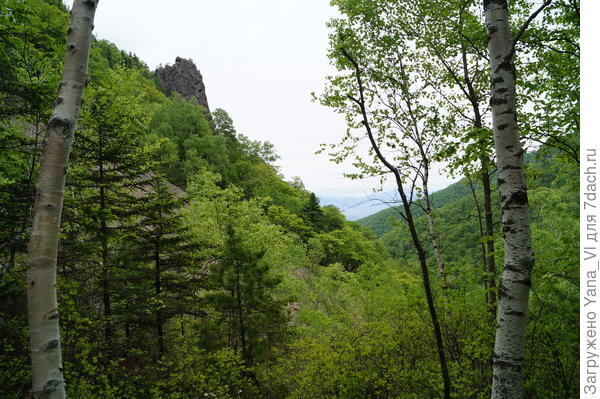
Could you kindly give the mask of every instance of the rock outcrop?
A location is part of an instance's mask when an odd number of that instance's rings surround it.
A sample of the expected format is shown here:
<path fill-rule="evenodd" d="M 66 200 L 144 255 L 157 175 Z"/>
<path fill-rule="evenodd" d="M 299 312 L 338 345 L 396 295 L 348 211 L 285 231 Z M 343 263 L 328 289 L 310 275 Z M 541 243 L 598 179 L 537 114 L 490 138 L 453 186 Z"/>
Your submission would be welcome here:
<path fill-rule="evenodd" d="M 177 92 L 188 101 L 195 98 L 199 105 L 203 106 L 207 112 L 210 119 L 210 110 L 207 99 L 205 87 L 202 75 L 192 60 L 185 59 L 177 57 L 174 65 L 167 65 L 156 69 L 155 74 L 160 85 L 168 92 Z"/>

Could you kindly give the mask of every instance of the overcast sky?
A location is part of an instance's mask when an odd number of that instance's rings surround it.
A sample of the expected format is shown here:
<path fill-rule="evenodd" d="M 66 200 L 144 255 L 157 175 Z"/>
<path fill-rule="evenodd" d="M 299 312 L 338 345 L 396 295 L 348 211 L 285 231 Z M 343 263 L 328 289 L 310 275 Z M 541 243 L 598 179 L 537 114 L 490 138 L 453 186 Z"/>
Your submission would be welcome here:
<path fill-rule="evenodd" d="M 314 155 L 320 144 L 339 141 L 346 129 L 343 117 L 311 100 L 310 92 L 321 92 L 324 86 L 324 77 L 334 72 L 326 56 L 328 41 L 327 21 L 337 14 L 327 0 L 101 0 L 96 15 L 94 35 L 99 38 L 109 40 L 125 51 L 134 52 L 153 69 L 160 64 L 173 64 L 176 56 L 192 59 L 203 74 L 210 109 L 223 108 L 231 115 L 238 131 L 253 139 L 272 142 L 281 158 L 277 163 L 288 180 L 298 175 L 309 190 L 323 197 L 363 197 L 371 194 L 372 189 L 378 186 L 376 181 L 352 181 L 341 176 L 351 168 L 329 162 L 326 155 Z M 447 186 L 450 181 L 440 176 L 433 179 L 431 187 L 435 190 Z"/>

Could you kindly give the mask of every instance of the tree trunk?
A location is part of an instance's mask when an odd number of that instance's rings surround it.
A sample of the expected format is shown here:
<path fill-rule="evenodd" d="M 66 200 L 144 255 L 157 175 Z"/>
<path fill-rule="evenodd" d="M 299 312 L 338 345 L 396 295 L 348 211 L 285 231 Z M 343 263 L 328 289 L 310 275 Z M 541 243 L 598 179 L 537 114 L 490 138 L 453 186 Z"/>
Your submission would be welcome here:
<path fill-rule="evenodd" d="M 109 261 L 108 236 L 108 229 L 105 217 L 105 195 L 103 173 L 103 166 L 101 162 L 99 166 L 100 176 L 100 208 L 101 221 L 100 222 L 101 246 L 102 278 L 103 302 L 105 337 L 108 352 L 107 355 L 107 359 L 110 359 L 110 353 L 112 346 L 110 344 L 112 340 L 112 316 L 110 292 L 110 285 L 111 273 Z"/>
<path fill-rule="evenodd" d="M 130 324 L 129 319 L 126 319 L 124 326 L 125 340 L 127 350 L 131 349 L 131 337 Z M 130 313 L 130 309 L 129 304 L 127 304 L 126 309 L 128 316 Z"/>
<path fill-rule="evenodd" d="M 508 21 L 508 9 L 507 0 L 483 0 L 488 36 L 488 47 L 491 65 L 492 93 L 490 104 L 492 111 L 495 149 L 497 154 L 498 182 L 500 188 L 505 252 L 504 270 L 499 290 L 499 302 L 494 356 L 492 398 L 497 399 L 503 398 L 518 399 L 523 398 L 523 369 L 525 338 L 528 308 L 528 301 L 534 257 L 531 241 L 529 210 L 523 163 L 523 152 L 517 129 L 515 69 L 513 59 L 514 46 Z"/>
<path fill-rule="evenodd" d="M 497 275 L 494 253 L 495 249 L 493 217 L 491 193 L 491 185 L 489 175 L 489 161 L 486 156 L 482 156 L 481 161 L 482 165 L 481 170 L 481 176 L 484 195 L 484 210 L 486 230 L 486 236 L 487 238 L 485 242 L 486 254 L 486 276 L 487 296 L 490 309 L 493 314 L 496 314 L 496 273 Z"/>
<path fill-rule="evenodd" d="M 165 347 L 163 327 L 163 320 L 162 313 L 159 307 L 156 311 L 157 342 L 158 348 L 158 353 L 159 357 L 163 356 L 165 352 Z M 155 247 L 155 251 L 154 255 L 155 259 L 155 290 L 156 298 L 159 299 L 162 291 L 161 282 L 160 254 L 160 247 L 158 242 Z"/>
<path fill-rule="evenodd" d="M 483 245 L 485 252 L 485 271 L 486 299 L 490 307 L 491 313 L 496 314 L 496 272 L 495 259 L 493 254 L 495 245 L 493 237 L 494 233 L 491 193 L 491 186 L 489 176 L 489 158 L 486 153 L 486 146 L 483 137 L 479 137 L 479 145 L 481 168 L 481 178 L 484 195 L 484 212 L 486 224 L 486 234 L 487 240 Z M 468 59 L 464 42 L 461 45 L 463 72 L 463 76 L 467 89 L 466 94 L 471 104 L 474 115 L 474 128 L 482 134 L 483 125 L 481 116 L 479 95 L 477 93 L 473 84 L 474 77 L 470 76 L 468 65 Z"/>
<path fill-rule="evenodd" d="M 48 137 L 42 154 L 37 186 L 31 235 L 28 251 L 27 285 L 28 311 L 32 365 L 32 396 L 36 399 L 43 398 L 56 399 L 65 397 L 56 291 L 56 268 L 65 179 L 74 128 L 78 117 L 87 76 L 88 57 L 95 12 L 98 0 L 75 0 L 72 10 L 63 75 L 53 113 L 48 126 Z"/>
<path fill-rule="evenodd" d="M 485 237 L 483 225 L 483 218 L 480 205 L 477 196 L 471 177 L 467 173 L 466 177 L 468 181 L 469 185 L 474 201 L 476 209 L 480 234 L 481 238 Z M 482 258 L 483 272 L 486 273 L 487 271 L 487 255 L 486 244 L 483 242 L 481 242 Z M 489 287 L 487 278 L 484 278 L 485 297 L 485 301 L 489 304 L 489 297 L 488 293 Z"/>
<path fill-rule="evenodd" d="M 243 306 L 243 301 L 242 303 L 240 284 L 241 284 L 240 277 L 240 265 L 236 265 L 236 287 L 235 285 L 236 294 L 237 308 L 239 320 L 239 334 L 242 348 L 242 354 L 245 361 L 250 366 L 252 362 L 248 352 L 247 353 L 246 336 L 246 332 L 244 323 Z"/>
<path fill-rule="evenodd" d="M 406 218 L 411 236 L 418 256 L 422 274 L 422 278 L 431 319 L 434 329 L 434 333 L 443 380 L 444 386 L 444 399 L 450 399 L 451 387 L 449 374 L 444 350 L 442 334 L 433 296 L 426 259 L 426 254 L 422 246 L 416 229 L 409 202 L 402 186 L 401 180 L 396 176 L 397 188 L 402 200 Z"/>
<path fill-rule="evenodd" d="M 422 276 L 423 283 L 431 319 L 434 329 L 434 333 L 443 382 L 444 387 L 443 398 L 450 399 L 451 395 L 451 383 L 445 355 L 442 335 L 431 288 L 426 258 L 426 254 L 423 248 L 415 226 L 414 220 L 412 216 L 411 205 L 407 198 L 402 185 L 402 177 L 398 169 L 388 161 L 381 152 L 372 132 L 365 103 L 364 92 L 361 75 L 361 70 L 357 62 L 342 48 L 342 54 L 351 62 L 355 69 L 355 75 L 360 95 L 359 100 L 349 95 L 348 97 L 359 106 L 362 117 L 362 121 L 372 147 L 375 152 L 377 157 L 394 176 L 398 191 L 401 197 L 405 212 L 405 216 L 413 242 L 418 255 Z"/>
<path fill-rule="evenodd" d="M 440 240 L 436 230 L 433 212 L 431 206 L 430 197 L 428 189 L 429 167 L 428 162 L 425 162 L 424 168 L 423 189 L 425 204 L 425 210 L 428 220 L 428 228 L 432 245 L 434 250 L 434 254 L 438 268 L 441 282 L 442 294 L 445 305 L 447 305 L 448 289 L 448 283 L 445 266 L 441 250 Z"/>

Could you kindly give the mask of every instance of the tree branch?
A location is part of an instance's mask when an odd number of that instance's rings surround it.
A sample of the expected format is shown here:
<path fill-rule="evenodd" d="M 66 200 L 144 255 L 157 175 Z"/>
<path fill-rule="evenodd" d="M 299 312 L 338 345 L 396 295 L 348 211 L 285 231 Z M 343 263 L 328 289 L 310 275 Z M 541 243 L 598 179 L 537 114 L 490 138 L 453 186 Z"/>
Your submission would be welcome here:
<path fill-rule="evenodd" d="M 514 53 L 516 45 L 530 24 L 541 12 L 541 11 L 552 3 L 552 0 L 546 0 L 535 12 L 531 14 L 531 15 L 523 25 L 522 25 L 517 34 L 514 38 L 510 54 L 511 58 Z"/>
<path fill-rule="evenodd" d="M 395 176 L 397 183 L 401 185 L 401 177 L 397 168 L 388 161 L 382 153 L 377 143 L 374 138 L 370 125 L 368 121 L 368 116 L 366 110 L 364 96 L 364 89 L 361 76 L 361 69 L 357 62 L 348 53 L 344 48 L 341 48 L 342 54 L 351 62 L 354 67 L 359 91 L 359 99 L 356 99 L 349 95 L 348 98 L 357 103 L 360 109 L 363 119 L 363 124 L 367 132 L 368 137 L 375 152 L 378 158 Z"/>

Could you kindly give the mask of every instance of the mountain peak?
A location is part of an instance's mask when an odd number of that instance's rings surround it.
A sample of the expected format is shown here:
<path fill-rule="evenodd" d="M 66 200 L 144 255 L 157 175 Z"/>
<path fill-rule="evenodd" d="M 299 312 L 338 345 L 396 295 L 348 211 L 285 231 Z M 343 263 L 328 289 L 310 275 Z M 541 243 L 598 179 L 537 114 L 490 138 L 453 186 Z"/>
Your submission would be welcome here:
<path fill-rule="evenodd" d="M 169 92 L 177 92 L 187 100 L 195 98 L 199 105 L 203 106 L 207 111 L 210 116 L 210 109 L 209 107 L 202 75 L 192 60 L 179 57 L 176 57 L 174 65 L 167 65 L 156 69 L 155 74 L 160 85 Z"/>

